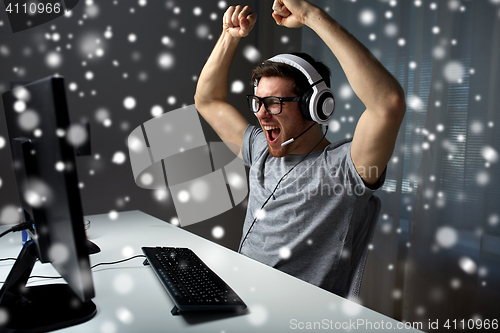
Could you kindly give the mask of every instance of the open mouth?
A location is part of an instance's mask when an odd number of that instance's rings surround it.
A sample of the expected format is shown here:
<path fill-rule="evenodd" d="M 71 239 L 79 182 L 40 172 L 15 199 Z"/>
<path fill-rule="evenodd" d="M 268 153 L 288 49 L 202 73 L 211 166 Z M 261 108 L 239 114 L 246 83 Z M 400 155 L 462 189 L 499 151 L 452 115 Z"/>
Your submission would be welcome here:
<path fill-rule="evenodd" d="M 276 126 L 262 126 L 265 132 L 269 143 L 273 144 L 276 143 L 280 136 L 280 132 L 281 132 L 280 128 Z"/>

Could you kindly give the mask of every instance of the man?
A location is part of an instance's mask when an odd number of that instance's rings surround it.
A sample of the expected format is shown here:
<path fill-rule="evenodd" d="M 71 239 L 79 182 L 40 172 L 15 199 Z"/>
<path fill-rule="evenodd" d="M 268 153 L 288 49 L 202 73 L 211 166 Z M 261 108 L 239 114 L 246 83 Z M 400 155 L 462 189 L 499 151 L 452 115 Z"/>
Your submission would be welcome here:
<path fill-rule="evenodd" d="M 347 296 L 353 265 L 350 254 L 356 250 L 356 235 L 370 213 L 367 208 L 373 193 L 384 181 L 384 171 L 393 151 L 397 135 L 405 110 L 404 94 L 400 85 L 364 46 L 321 9 L 303 0 L 276 0 L 273 5 L 273 17 L 278 25 L 295 28 L 305 25 L 315 31 L 327 45 L 339 61 L 354 91 L 366 107 L 357 124 L 353 139 L 333 144 L 327 141 L 320 126 L 302 116 L 296 96 L 301 96 L 302 79 L 293 74 L 296 69 L 266 61 L 254 70 L 253 77 L 255 84 L 254 110 L 262 129 L 249 125 L 245 118 L 226 101 L 228 72 L 240 38 L 247 36 L 256 22 L 256 16 L 248 6 L 229 7 L 223 18 L 223 31 L 199 78 L 195 99 L 197 109 L 223 140 L 239 145 L 245 165 L 250 166 L 250 192 L 240 252 L 250 257 L 342 296 Z M 326 82 L 329 76 L 319 63 L 309 60 Z M 287 99 L 269 103 L 268 95 Z M 292 137 L 295 142 L 282 146 Z"/>

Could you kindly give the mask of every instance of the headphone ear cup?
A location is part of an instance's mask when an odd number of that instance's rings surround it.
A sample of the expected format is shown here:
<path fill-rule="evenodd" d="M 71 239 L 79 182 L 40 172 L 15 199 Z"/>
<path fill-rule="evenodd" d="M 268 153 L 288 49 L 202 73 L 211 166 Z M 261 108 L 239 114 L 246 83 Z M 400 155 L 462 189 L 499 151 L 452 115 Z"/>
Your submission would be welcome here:
<path fill-rule="evenodd" d="M 330 88 L 326 91 L 323 91 L 319 97 L 316 106 L 316 111 L 315 116 L 319 120 L 323 122 L 327 122 L 333 115 L 335 108 L 335 98 L 333 92 Z"/>
<path fill-rule="evenodd" d="M 311 116 L 310 108 L 309 106 L 312 94 L 313 94 L 313 89 L 310 89 L 301 96 L 300 105 L 300 110 L 303 117 L 308 120 L 313 120 Z"/>

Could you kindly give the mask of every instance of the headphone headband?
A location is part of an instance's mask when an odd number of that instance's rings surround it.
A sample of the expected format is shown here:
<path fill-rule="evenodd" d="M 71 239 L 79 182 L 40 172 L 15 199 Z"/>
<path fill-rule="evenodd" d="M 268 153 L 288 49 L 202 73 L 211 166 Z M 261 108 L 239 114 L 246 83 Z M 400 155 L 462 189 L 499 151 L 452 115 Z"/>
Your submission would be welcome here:
<path fill-rule="evenodd" d="M 321 76 L 313 66 L 308 62 L 300 57 L 290 54 L 281 54 L 268 59 L 272 62 L 277 62 L 284 63 L 293 67 L 299 70 L 304 74 L 308 81 L 311 86 L 316 82 L 323 80 Z"/>
<path fill-rule="evenodd" d="M 298 69 L 307 79 L 311 87 L 311 91 L 302 96 L 301 107 L 301 111 L 305 119 L 314 121 L 321 124 L 327 124 L 333 115 L 335 107 L 335 97 L 333 92 L 326 84 L 323 78 L 313 66 L 309 62 L 298 56 L 290 54 L 280 54 L 269 59 L 268 61 L 283 63 Z"/>

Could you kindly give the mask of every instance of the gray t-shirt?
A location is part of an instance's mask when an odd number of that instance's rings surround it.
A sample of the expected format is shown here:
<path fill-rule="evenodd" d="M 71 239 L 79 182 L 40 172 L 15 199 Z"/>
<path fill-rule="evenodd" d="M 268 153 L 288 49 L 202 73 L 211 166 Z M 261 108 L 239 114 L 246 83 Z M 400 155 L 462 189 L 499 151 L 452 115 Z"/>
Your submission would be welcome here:
<path fill-rule="evenodd" d="M 341 296 L 347 296 L 349 275 L 351 270 L 351 254 L 357 231 L 365 220 L 368 213 L 366 208 L 372 194 L 384 183 L 385 171 L 381 176 L 379 182 L 371 189 L 365 185 L 355 168 L 350 155 L 350 139 L 331 144 L 322 150 L 313 152 L 284 178 L 276 191 L 261 212 L 261 207 L 270 195 L 281 177 L 302 159 L 305 155 L 289 155 L 278 159 L 269 154 L 265 136 L 261 128 L 249 125 L 245 131 L 242 149 L 242 155 L 245 166 L 250 167 L 249 178 L 250 191 L 246 216 L 243 229 L 241 253 L 256 260 Z M 243 240 L 256 216 L 259 216 L 245 240 Z"/>

